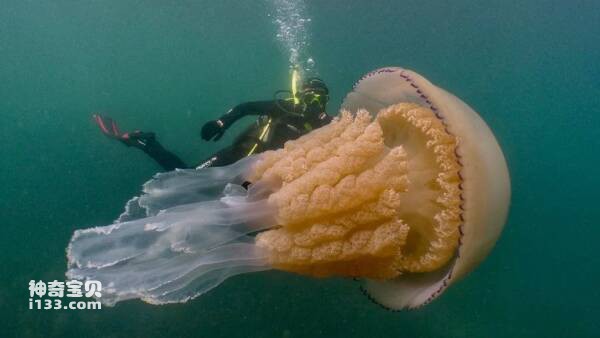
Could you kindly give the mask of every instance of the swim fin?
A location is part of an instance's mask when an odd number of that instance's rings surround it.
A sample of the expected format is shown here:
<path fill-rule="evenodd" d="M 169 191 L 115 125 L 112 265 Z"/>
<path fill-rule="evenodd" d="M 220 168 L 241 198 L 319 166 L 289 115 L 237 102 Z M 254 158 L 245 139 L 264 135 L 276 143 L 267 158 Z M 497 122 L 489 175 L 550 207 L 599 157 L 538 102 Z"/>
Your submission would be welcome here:
<path fill-rule="evenodd" d="M 106 136 L 120 141 L 129 146 L 135 146 L 139 148 L 143 148 L 147 146 L 148 143 L 154 141 L 154 133 L 148 132 L 143 132 L 136 130 L 132 132 L 128 132 L 122 133 L 119 128 L 115 120 L 107 116 L 103 116 L 98 114 L 93 114 L 94 121 L 98 126 L 102 132 Z"/>
<path fill-rule="evenodd" d="M 125 134 L 121 134 L 117 124 L 111 117 L 104 116 L 97 114 L 93 114 L 94 120 L 101 130 L 103 134 L 109 137 L 113 138 L 122 139 Z"/>

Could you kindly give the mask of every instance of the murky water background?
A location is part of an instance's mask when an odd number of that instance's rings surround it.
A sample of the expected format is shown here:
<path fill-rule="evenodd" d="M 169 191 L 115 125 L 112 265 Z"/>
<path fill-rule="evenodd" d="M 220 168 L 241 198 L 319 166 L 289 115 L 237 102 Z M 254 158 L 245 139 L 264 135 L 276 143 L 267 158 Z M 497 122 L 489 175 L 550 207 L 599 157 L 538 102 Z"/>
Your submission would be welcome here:
<path fill-rule="evenodd" d="M 256 337 L 598 337 L 600 261 L 597 251 L 600 228 L 598 200 L 600 152 L 600 4 L 596 1 L 363 1 L 306 1 L 299 19 L 309 19 L 302 36 L 290 45 L 281 40 L 277 17 L 288 1 L 179 1 L 175 2 L 130 0 L 82 1 L 4 1 L 0 11 L 0 206 L 2 221 L 0 280 L 0 332 L 3 337 L 79 336 L 100 337 L 141 336 Z M 512 208 L 506 230 L 494 251 L 481 267 L 431 305 L 417 311 L 393 313 L 377 307 L 358 292 L 358 283 L 347 280 L 316 280 L 282 273 L 270 272 L 235 277 L 205 296 L 183 305 L 152 306 L 135 301 L 96 311 L 28 310 L 29 280 L 64 280 L 66 246 L 74 229 L 110 223 L 122 210 L 122 205 L 159 168 L 144 154 L 104 138 L 91 121 L 91 112 L 100 111 L 115 117 L 124 128 L 155 131 L 162 143 L 192 164 L 229 143 L 243 122 L 216 144 L 201 142 L 198 133 L 203 122 L 217 117 L 242 100 L 271 99 L 273 91 L 289 88 L 288 65 L 294 43 L 300 43 L 299 63 L 313 57 L 314 68 L 333 90 L 329 112 L 334 113 L 346 92 L 362 74 L 381 66 L 397 65 L 416 70 L 472 105 L 495 131 L 508 160 L 513 186 Z"/>

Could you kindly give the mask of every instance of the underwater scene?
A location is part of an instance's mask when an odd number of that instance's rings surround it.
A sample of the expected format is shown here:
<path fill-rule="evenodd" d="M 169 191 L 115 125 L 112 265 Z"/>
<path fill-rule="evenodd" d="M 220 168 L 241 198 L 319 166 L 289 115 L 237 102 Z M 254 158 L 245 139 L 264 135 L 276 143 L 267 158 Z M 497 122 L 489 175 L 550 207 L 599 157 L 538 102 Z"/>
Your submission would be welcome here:
<path fill-rule="evenodd" d="M 600 236 L 598 193 L 600 186 L 600 4 L 596 1 L 440 1 L 188 0 L 4 1 L 0 13 L 0 169 L 0 207 L 6 232 L 0 239 L 5 258 L 0 266 L 0 337 L 600 337 L 600 263 L 595 238 Z"/>

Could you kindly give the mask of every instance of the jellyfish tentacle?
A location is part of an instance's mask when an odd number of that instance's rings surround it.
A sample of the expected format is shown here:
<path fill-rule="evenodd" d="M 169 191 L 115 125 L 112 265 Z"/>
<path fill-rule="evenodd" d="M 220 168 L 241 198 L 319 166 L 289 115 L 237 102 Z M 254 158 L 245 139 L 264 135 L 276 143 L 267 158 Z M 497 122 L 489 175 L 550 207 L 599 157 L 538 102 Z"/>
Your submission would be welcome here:
<path fill-rule="evenodd" d="M 207 249 L 223 244 L 249 233 L 272 227 L 274 223 L 269 221 L 269 208 L 264 201 L 254 202 L 232 206 L 220 201 L 207 201 L 175 207 L 164 211 L 155 216 L 108 226 L 75 231 L 68 250 L 69 264 L 81 267 L 102 267 L 117 264 L 129 259 L 176 246 L 190 250 Z"/>
<path fill-rule="evenodd" d="M 244 182 L 244 175 L 258 160 L 257 156 L 249 156 L 227 167 L 213 167 L 202 169 L 179 169 L 169 172 L 156 174 L 152 179 L 143 185 L 143 195 L 131 199 L 127 204 L 124 212 L 117 221 L 122 222 L 144 217 L 153 216 L 163 210 L 180 205 L 212 200 L 223 191 L 227 184 L 232 183 L 240 185 Z"/>
<path fill-rule="evenodd" d="M 122 264 L 99 269 L 93 268 L 73 268 L 68 271 L 67 276 L 74 279 L 89 279 L 101 281 L 104 287 L 101 301 L 108 305 L 113 305 L 119 301 L 136 298 L 140 298 L 148 302 L 156 304 L 179 302 L 184 302 L 210 290 L 227 278 L 236 274 L 270 269 L 262 252 L 247 241 L 239 241 L 214 248 L 205 252 L 185 253 L 166 255 L 149 259 L 138 259 Z"/>
<path fill-rule="evenodd" d="M 106 286 L 101 301 L 110 306 L 125 299 L 140 298 L 152 303 L 183 302 L 210 290 L 229 277 L 241 273 L 270 269 L 265 251 L 254 245 L 254 239 L 249 234 L 276 226 L 273 209 L 269 206 L 264 194 L 250 197 L 250 193 L 240 185 L 228 183 L 217 193 L 216 182 L 208 189 L 186 189 L 184 185 L 199 178 L 202 188 L 208 177 L 219 179 L 216 175 L 220 175 L 224 182 L 242 180 L 244 172 L 238 169 L 248 167 L 249 162 L 242 166 L 238 163 L 233 166 L 237 174 L 223 177 L 221 170 L 205 174 L 179 170 L 159 176 L 145 186 L 146 193 L 139 198 L 150 202 L 148 209 L 153 215 L 107 226 L 75 231 L 67 251 L 69 269 L 66 276 L 75 279 L 90 279 L 99 280 Z M 202 200 L 181 205 L 173 201 L 193 200 Z M 160 210 L 155 209 L 156 205 L 165 206 L 174 205 Z"/>

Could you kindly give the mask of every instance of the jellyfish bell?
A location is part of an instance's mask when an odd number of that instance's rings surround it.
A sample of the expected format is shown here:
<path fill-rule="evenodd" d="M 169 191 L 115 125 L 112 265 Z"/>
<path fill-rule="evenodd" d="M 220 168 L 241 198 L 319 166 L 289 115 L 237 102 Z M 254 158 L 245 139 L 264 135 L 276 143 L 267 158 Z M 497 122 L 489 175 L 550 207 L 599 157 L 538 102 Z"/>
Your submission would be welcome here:
<path fill-rule="evenodd" d="M 366 281 L 365 291 L 376 301 L 391 308 L 414 308 L 429 302 L 438 296 L 450 285 L 471 271 L 485 258 L 496 242 L 506 221 L 510 198 L 510 182 L 507 166 L 501 149 L 491 130 L 479 115 L 471 108 L 457 97 L 434 85 L 420 75 L 412 71 L 395 67 L 379 69 L 367 74 L 357 82 L 342 104 L 342 108 L 352 111 L 362 108 L 371 111 L 377 111 L 397 102 L 411 102 L 430 109 L 443 124 L 448 134 L 453 135 L 458 141 L 455 149 L 459 165 L 460 211 L 460 231 L 459 244 L 454 255 L 442 269 L 425 273 L 407 274 L 395 279 L 386 281 Z"/>
<path fill-rule="evenodd" d="M 76 231 L 67 249 L 69 278 L 99 280 L 105 286 L 101 300 L 109 305 L 135 297 L 156 304 L 186 301 L 214 288 L 227 278 L 237 274 L 273 269 L 318 277 L 339 276 L 365 279 L 365 291 L 375 301 L 389 308 L 411 308 L 427 303 L 457 279 L 475 267 L 486 255 L 498 237 L 506 218 L 509 196 L 509 181 L 503 155 L 490 130 L 476 113 L 458 99 L 431 84 L 415 73 L 398 68 L 387 68 L 370 73 L 360 80 L 344 102 L 341 114 L 331 123 L 285 145 L 282 149 L 252 156 L 227 167 L 176 171 L 160 174 L 144 185 L 143 194 L 129 202 L 123 215 L 113 225 Z"/>

